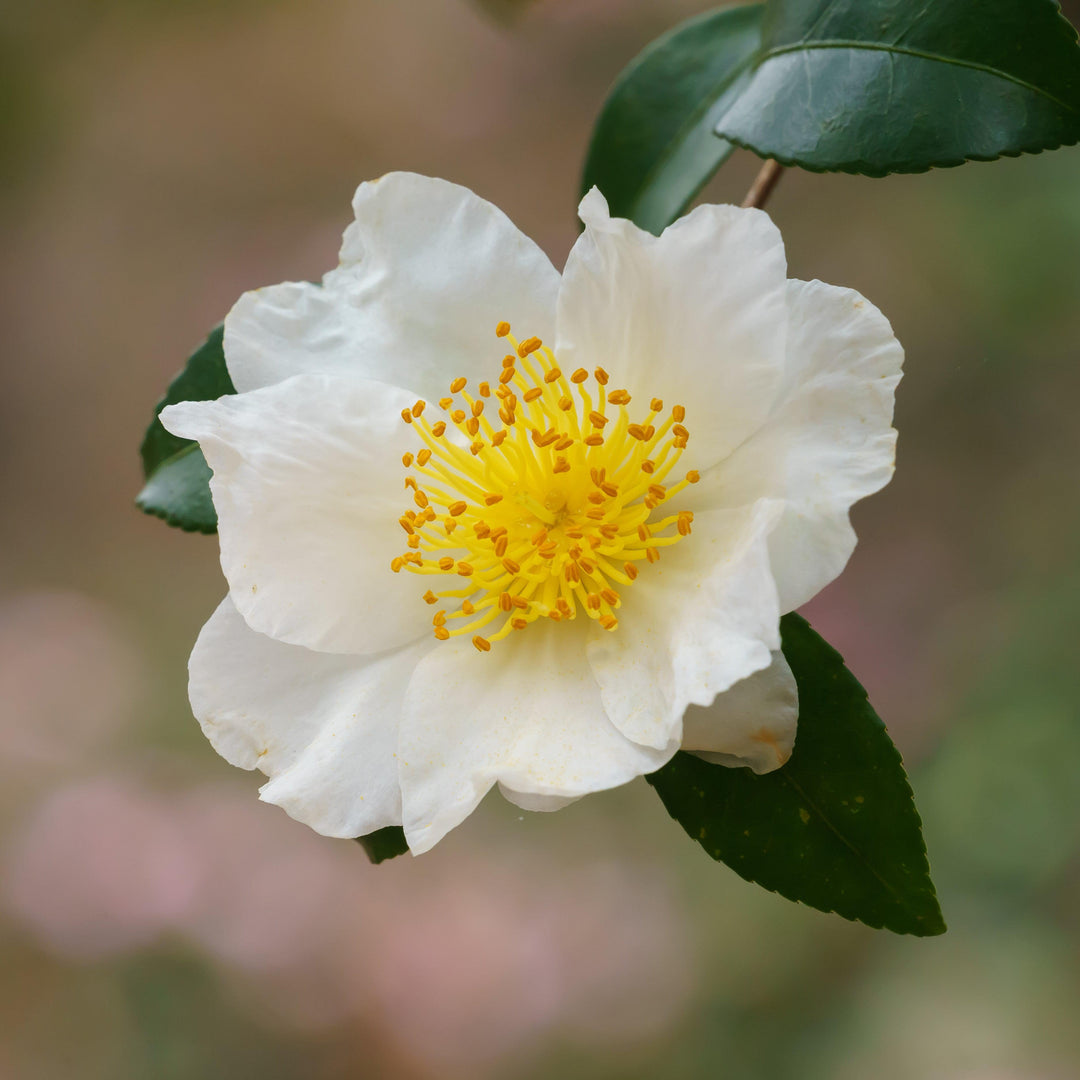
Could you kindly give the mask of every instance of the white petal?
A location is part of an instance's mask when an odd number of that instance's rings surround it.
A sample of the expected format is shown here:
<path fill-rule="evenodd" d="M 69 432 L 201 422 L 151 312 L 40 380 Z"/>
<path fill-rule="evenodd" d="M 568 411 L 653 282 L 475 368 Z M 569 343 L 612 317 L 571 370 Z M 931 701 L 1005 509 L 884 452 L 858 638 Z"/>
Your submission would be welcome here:
<path fill-rule="evenodd" d="M 326 275 L 322 285 L 287 283 L 246 293 L 235 305 L 225 322 L 225 353 L 230 374 L 238 391 L 262 387 L 303 372 L 351 373 L 409 388 L 416 395 L 438 399 L 455 376 L 479 380 L 497 377 L 505 347 L 493 333 L 499 320 L 509 320 L 519 337 L 552 337 L 559 275 L 541 249 L 517 229 L 499 209 L 462 186 L 409 173 L 393 173 L 360 186 L 353 201 L 355 220 L 344 234 L 339 267 Z"/>
<path fill-rule="evenodd" d="M 618 628 L 613 633 L 594 627 L 587 654 L 600 686 L 605 709 L 618 730 L 637 743 L 660 748 L 682 738 L 681 717 L 689 704 L 708 706 L 718 694 L 770 663 L 770 653 L 779 647 L 779 606 L 769 566 L 767 539 L 783 507 L 765 500 L 754 506 L 732 511 L 709 511 L 696 514 L 692 534 L 677 545 L 665 549 L 657 565 L 643 565 L 635 583 L 624 590 Z"/>
<path fill-rule="evenodd" d="M 562 369 L 605 367 L 615 387 L 627 387 L 640 403 L 659 396 L 669 406 L 683 404 L 695 467 L 704 470 L 729 453 L 764 421 L 777 390 L 784 362 L 786 261 L 780 233 L 764 212 L 730 206 L 700 206 L 656 237 L 621 219 L 611 219 L 602 196 L 595 189 L 584 198 L 579 212 L 587 227 L 569 255 L 559 296 L 557 352 Z"/>
<path fill-rule="evenodd" d="M 251 630 L 227 597 L 203 628 L 191 656 L 189 690 L 193 711 L 212 745 L 228 762 L 246 769 L 259 768 L 272 778 L 261 790 L 263 800 L 282 806 L 291 816 L 328 836 L 355 837 L 401 821 L 401 804 L 396 755 L 401 704 L 408 680 L 419 658 L 433 643 L 426 640 L 378 657 L 361 658 L 316 652 L 277 641 Z"/>
<path fill-rule="evenodd" d="M 794 676 L 782 653 L 778 651 L 773 654 L 770 666 L 736 683 L 706 707 L 690 706 L 683 719 L 683 748 L 710 762 L 730 766 L 748 766 L 757 774 L 770 772 L 784 764 L 790 757 L 795 741 L 798 712 L 798 693 Z"/>
<path fill-rule="evenodd" d="M 579 800 L 582 796 L 554 796 L 516 791 L 500 782 L 498 786 L 501 794 L 506 800 L 522 809 L 537 812 L 552 812 L 563 808 Z"/>
<path fill-rule="evenodd" d="M 763 496 L 784 499 L 787 510 L 768 542 L 783 612 L 803 605 L 842 571 L 856 543 L 847 513 L 854 502 L 886 485 L 894 469 L 896 432 L 891 427 L 895 391 L 904 354 L 883 314 L 856 292 L 815 282 L 789 282 L 788 364 L 783 391 L 768 421 L 755 435 L 691 489 L 695 506 L 735 506 Z"/>
<path fill-rule="evenodd" d="M 407 691 L 400 748 L 404 827 L 412 851 L 426 851 L 470 814 L 496 780 L 512 792 L 568 800 L 593 791 L 614 787 L 662 766 L 678 748 L 675 741 L 661 750 L 638 746 L 617 732 L 605 715 L 598 688 L 584 654 L 585 629 L 579 622 L 554 624 L 544 620 L 495 644 L 489 653 L 478 653 L 469 641 L 449 641 L 430 652 L 418 666 Z"/>
<path fill-rule="evenodd" d="M 429 630 L 430 615 L 420 598 L 426 586 L 411 572 L 392 573 L 389 561 L 406 548 L 398 518 L 409 505 L 403 485 L 402 453 L 419 445 L 416 434 L 401 420 L 401 409 L 414 400 L 404 391 L 377 382 L 321 375 L 299 376 L 271 387 L 210 402 L 187 402 L 164 409 L 161 420 L 172 433 L 198 440 L 214 473 L 211 489 L 219 520 L 221 562 L 234 602 L 253 629 L 289 643 L 332 652 L 373 654 L 412 640 Z"/>

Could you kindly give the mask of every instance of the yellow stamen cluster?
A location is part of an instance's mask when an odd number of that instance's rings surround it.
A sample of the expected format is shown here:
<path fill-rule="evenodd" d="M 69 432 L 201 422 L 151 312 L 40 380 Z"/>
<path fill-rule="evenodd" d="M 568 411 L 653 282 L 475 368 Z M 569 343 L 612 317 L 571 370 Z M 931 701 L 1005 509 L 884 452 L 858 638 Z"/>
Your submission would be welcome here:
<path fill-rule="evenodd" d="M 552 352 L 535 336 L 519 343 L 503 321 L 495 332 L 512 346 L 494 383 L 480 382 L 474 395 L 466 390 L 466 378 L 456 378 L 438 405 L 446 419 L 430 420 L 423 400 L 402 411 L 402 420 L 415 429 L 425 447 L 402 457 L 414 505 L 398 519 L 407 536 L 407 549 L 392 561 L 391 569 L 438 577 L 444 588 L 424 593 L 425 602 L 439 607 L 432 620 L 437 639 L 468 634 L 479 651 L 538 619 L 571 620 L 582 612 L 608 630 L 616 629 L 621 598 L 616 586 L 627 587 L 637 578 L 639 562 L 656 563 L 662 549 L 690 535 L 693 514 L 686 510 L 651 521 L 654 510 L 700 478 L 693 470 L 671 485 L 665 484 L 688 443 L 684 406 L 674 405 L 663 419 L 664 401 L 653 397 L 639 423 L 630 419 L 631 394 L 622 389 L 608 390 L 609 374 L 601 368 L 562 373 Z"/>

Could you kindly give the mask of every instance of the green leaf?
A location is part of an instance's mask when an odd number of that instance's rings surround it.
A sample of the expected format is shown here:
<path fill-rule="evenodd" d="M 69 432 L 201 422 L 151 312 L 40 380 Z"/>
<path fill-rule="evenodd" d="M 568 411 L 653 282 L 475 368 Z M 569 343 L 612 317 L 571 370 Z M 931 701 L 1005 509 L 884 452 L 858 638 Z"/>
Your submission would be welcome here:
<path fill-rule="evenodd" d="M 155 416 L 144 437 L 140 450 L 146 484 L 136 499 L 136 504 L 146 512 L 162 518 L 169 524 L 187 531 L 214 533 L 218 525 L 209 489 L 210 470 L 197 443 L 172 435 L 161 425 L 158 415 L 166 405 L 187 400 L 212 400 L 235 391 L 226 367 L 223 349 L 223 328 L 219 325 L 191 356 L 182 372 L 175 378 L 155 410 Z"/>
<path fill-rule="evenodd" d="M 762 28 L 762 50 L 752 80 L 717 126 L 718 134 L 760 155 L 815 171 L 842 171 L 877 176 L 1052 149 L 1080 141 L 1080 54 L 1076 33 L 1053 0 L 941 0 L 917 3 L 894 0 L 770 0 Z"/>
<path fill-rule="evenodd" d="M 762 4 L 713 11 L 685 22 L 651 44 L 621 74 L 604 105 L 591 140 L 583 175 L 582 194 L 596 184 L 607 199 L 613 215 L 627 218 L 657 234 L 680 215 L 735 147 L 714 135 L 714 128 L 748 81 L 750 64 L 759 46 Z"/>
<path fill-rule="evenodd" d="M 944 933 L 945 926 L 930 877 L 920 822 L 900 756 L 862 688 L 838 655 L 802 618 L 791 613 L 782 619 L 783 650 L 798 682 L 800 709 L 796 746 L 790 761 L 778 771 L 758 777 L 748 769 L 711 764 L 681 752 L 667 766 L 648 777 L 672 817 L 715 859 L 725 862 L 741 876 L 793 900 L 880 928 L 922 936 Z"/>
<path fill-rule="evenodd" d="M 388 826 L 362 837 L 356 838 L 357 842 L 363 847 L 372 863 L 378 864 L 384 861 L 404 854 L 409 850 L 405 839 L 405 835 L 402 828 L 397 826 Z"/>

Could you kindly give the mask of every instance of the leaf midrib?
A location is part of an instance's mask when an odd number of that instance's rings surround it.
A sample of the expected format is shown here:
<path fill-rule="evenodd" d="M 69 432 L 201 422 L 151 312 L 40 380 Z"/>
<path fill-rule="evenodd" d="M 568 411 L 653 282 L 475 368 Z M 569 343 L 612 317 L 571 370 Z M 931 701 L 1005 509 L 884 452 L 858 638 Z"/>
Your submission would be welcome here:
<path fill-rule="evenodd" d="M 788 785 L 792 787 L 807 806 L 846 847 L 850 850 L 892 897 L 901 909 L 909 910 L 902 896 L 893 884 L 881 874 L 866 855 L 840 831 L 808 795 L 799 783 L 791 776 L 781 772 L 780 776 Z"/>
<path fill-rule="evenodd" d="M 977 71 L 992 75 L 1021 87 L 1050 101 L 1069 112 L 1076 112 L 1080 110 L 1040 87 L 1018 77 L 989 65 L 900 46 L 854 40 L 834 39 L 826 39 L 818 41 L 803 41 L 769 49 L 759 58 L 758 69 L 770 58 L 788 53 L 824 49 L 854 49 L 883 52 L 914 57 Z"/>
<path fill-rule="evenodd" d="M 723 83 L 714 85 L 714 92 L 703 99 L 703 103 L 694 110 L 668 141 L 652 167 L 645 176 L 638 189 L 634 204 L 635 208 L 639 207 L 644 193 L 649 190 L 655 179 L 670 163 L 679 148 L 685 144 L 690 136 L 699 126 L 718 101 L 748 69 L 753 64 L 755 57 L 753 52 L 735 68 Z M 715 92 L 719 86 L 719 93 Z"/>

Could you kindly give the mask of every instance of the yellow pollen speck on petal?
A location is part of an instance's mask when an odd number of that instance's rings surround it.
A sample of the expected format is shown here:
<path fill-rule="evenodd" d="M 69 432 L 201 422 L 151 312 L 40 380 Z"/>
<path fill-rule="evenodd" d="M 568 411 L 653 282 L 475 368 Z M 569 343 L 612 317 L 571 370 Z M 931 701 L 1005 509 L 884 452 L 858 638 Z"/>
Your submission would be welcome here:
<path fill-rule="evenodd" d="M 620 625 L 614 612 L 634 603 L 633 583 L 660 558 L 661 549 L 690 537 L 693 514 L 685 510 L 663 516 L 655 509 L 701 476 L 678 466 L 689 438 L 683 407 L 677 406 L 662 420 L 663 399 L 641 395 L 637 415 L 628 389 L 608 390 L 608 370 L 579 368 L 565 376 L 552 349 L 536 336 L 517 341 L 506 322 L 495 329 L 513 351 L 493 360 L 492 381 L 476 383 L 476 396 L 469 395 L 464 375 L 450 382 L 451 396 L 438 399 L 445 418 L 429 424 L 423 399 L 401 413 L 404 421 L 413 425 L 419 445 L 401 457 L 405 469 L 417 468 L 404 480 L 417 509 L 407 510 L 397 519 L 407 538 L 389 569 L 440 578 L 442 583 L 422 584 L 422 600 L 429 605 L 445 604 L 432 619 L 433 632 L 440 642 L 466 635 L 481 653 L 490 651 L 510 633 L 543 619 L 562 624 L 585 615 L 610 632 Z M 448 420 L 470 441 L 447 436 Z M 484 405 L 493 396 L 497 418 Z M 619 372 L 617 353 L 612 353 L 613 370 Z"/>

